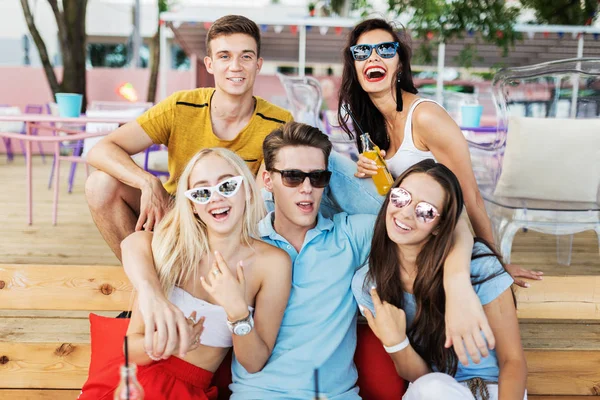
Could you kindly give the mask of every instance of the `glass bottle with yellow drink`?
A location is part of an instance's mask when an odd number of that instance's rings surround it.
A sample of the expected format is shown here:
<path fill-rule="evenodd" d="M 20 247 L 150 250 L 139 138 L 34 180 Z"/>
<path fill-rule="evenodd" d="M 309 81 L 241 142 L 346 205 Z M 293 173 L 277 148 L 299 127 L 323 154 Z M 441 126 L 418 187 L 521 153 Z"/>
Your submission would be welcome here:
<path fill-rule="evenodd" d="M 373 143 L 368 133 L 363 133 L 361 136 L 361 141 L 363 149 L 362 153 L 365 157 L 374 161 L 377 167 L 377 173 L 372 178 L 379 194 L 383 196 L 387 194 L 393 184 L 394 180 L 391 174 L 387 168 L 386 164 L 380 153 L 379 147 Z"/>

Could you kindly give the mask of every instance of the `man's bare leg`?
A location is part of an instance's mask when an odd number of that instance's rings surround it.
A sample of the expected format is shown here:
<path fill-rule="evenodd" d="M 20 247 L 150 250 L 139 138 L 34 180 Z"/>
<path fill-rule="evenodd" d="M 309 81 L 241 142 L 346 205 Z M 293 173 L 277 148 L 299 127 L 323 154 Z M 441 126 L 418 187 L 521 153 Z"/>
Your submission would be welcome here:
<path fill-rule="evenodd" d="M 88 178 L 86 182 L 85 191 L 88 204 L 93 219 L 101 234 L 118 259 L 121 260 L 121 254 L 120 245 L 122 240 L 134 231 L 139 214 L 141 190 L 128 186 L 102 171 L 95 171 Z"/>

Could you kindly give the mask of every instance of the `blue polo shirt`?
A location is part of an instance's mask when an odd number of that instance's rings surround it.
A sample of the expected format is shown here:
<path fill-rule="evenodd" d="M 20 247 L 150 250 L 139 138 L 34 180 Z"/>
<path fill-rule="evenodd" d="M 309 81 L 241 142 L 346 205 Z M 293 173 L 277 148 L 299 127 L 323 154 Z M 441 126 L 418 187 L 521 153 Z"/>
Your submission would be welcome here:
<path fill-rule="evenodd" d="M 343 213 L 335 215 L 332 220 L 318 215 L 316 227 L 307 232 L 301 251 L 297 252 L 291 244 L 274 230 L 271 212 L 259 223 L 259 232 L 263 240 L 284 250 L 290 255 L 292 262 L 292 289 L 272 355 L 263 370 L 254 374 L 248 373 L 234 358 L 232 368 L 231 400 L 264 399 L 306 400 L 314 396 L 314 369 L 319 368 L 319 391 L 330 400 L 360 399 L 356 385 L 357 373 L 353 360 L 356 344 L 356 329 L 357 305 L 351 290 L 352 279 L 355 272 L 366 260 L 369 254 L 375 215 L 350 215 Z"/>

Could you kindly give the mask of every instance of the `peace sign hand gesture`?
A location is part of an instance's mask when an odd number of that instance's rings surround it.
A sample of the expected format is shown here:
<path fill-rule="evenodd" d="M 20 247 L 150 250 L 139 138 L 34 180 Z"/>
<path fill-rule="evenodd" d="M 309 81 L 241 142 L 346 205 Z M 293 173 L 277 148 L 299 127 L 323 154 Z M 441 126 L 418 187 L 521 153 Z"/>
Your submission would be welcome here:
<path fill-rule="evenodd" d="M 391 347 L 403 342 L 406 337 L 406 316 L 403 310 L 399 309 L 393 305 L 381 300 L 375 288 L 371 288 L 371 295 L 374 306 L 375 317 L 367 307 L 360 306 L 368 322 L 368 325 L 384 346 Z"/>
<path fill-rule="evenodd" d="M 249 312 L 247 303 L 245 299 L 245 280 L 242 261 L 240 261 L 237 267 L 237 277 L 232 273 L 219 251 L 215 251 L 215 260 L 209 274 L 205 277 L 201 277 L 201 283 L 204 289 L 215 299 L 216 303 L 224 308 L 227 314 L 229 321 L 234 322 L 245 318 Z"/>

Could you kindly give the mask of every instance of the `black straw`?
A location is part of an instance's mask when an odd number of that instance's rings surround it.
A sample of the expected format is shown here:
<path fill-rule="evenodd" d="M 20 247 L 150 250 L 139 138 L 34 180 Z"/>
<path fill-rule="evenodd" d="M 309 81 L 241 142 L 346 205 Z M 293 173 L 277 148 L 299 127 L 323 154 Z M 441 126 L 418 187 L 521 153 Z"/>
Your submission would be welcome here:
<path fill-rule="evenodd" d="M 351 118 L 355 127 L 362 133 L 360 134 L 364 134 L 364 132 L 360 125 L 350 110 L 347 104 L 343 104 L 342 107 Z"/>
<path fill-rule="evenodd" d="M 126 335 L 124 338 L 124 346 L 126 373 L 126 388 L 127 400 L 131 399 L 130 398 L 129 376 L 129 372 L 128 351 L 128 338 Z"/>
<path fill-rule="evenodd" d="M 319 391 L 318 374 L 318 369 L 315 368 L 314 371 L 315 389 L 315 400 L 318 400 L 319 398 Z"/>

